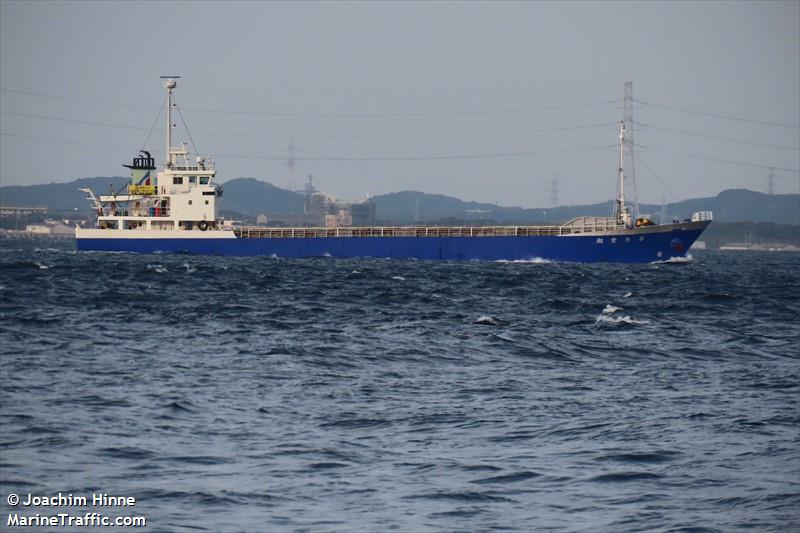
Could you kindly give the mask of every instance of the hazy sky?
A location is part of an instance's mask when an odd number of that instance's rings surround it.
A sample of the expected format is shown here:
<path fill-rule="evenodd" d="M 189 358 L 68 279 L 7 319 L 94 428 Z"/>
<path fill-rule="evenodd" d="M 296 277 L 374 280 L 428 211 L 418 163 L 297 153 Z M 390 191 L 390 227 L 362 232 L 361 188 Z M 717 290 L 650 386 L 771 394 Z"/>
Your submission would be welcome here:
<path fill-rule="evenodd" d="M 557 176 L 559 205 L 609 200 L 615 192 L 617 121 L 621 118 L 624 81 L 634 82 L 637 155 L 636 168 L 640 200 L 654 202 L 712 195 L 728 187 L 767 191 L 768 167 L 775 167 L 774 192 L 800 193 L 800 2 L 397 2 L 37 2 L 0 0 L 0 180 L 3 185 L 64 181 L 87 176 L 128 175 L 122 167 L 143 145 L 163 158 L 163 118 L 144 145 L 164 98 L 160 75 L 181 75 L 176 98 L 199 150 L 216 158 L 219 181 L 250 175 L 287 188 L 292 179 L 285 161 L 290 140 L 296 145 L 295 188 L 312 172 L 319 188 L 345 199 L 409 189 L 526 207 L 547 207 L 551 201 L 551 181 Z M 177 140 L 189 140 L 178 117 Z"/>

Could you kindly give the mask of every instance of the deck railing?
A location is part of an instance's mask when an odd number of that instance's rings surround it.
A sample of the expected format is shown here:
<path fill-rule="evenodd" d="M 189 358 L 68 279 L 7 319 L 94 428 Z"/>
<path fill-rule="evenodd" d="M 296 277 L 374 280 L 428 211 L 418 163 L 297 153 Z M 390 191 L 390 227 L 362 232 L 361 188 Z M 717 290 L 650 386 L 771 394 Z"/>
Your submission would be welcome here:
<path fill-rule="evenodd" d="M 347 237 L 484 237 L 555 236 L 599 232 L 618 231 L 626 229 L 624 223 L 615 218 L 605 217 L 577 217 L 562 225 L 521 226 L 380 226 L 358 227 L 339 227 L 333 228 L 315 227 L 305 228 L 301 227 L 287 228 L 251 226 L 233 227 L 235 234 L 241 238 L 324 238 Z"/>
<path fill-rule="evenodd" d="M 458 226 L 454 227 L 442 226 L 390 226 L 326 228 L 316 227 L 305 228 L 301 227 L 288 228 L 245 226 L 233 228 L 237 237 L 244 238 L 324 238 L 347 237 L 493 237 L 516 236 L 555 236 L 600 231 L 610 231 L 625 228 L 616 223 L 602 223 L 595 219 L 591 223 L 579 224 L 574 221 L 561 226 Z"/>

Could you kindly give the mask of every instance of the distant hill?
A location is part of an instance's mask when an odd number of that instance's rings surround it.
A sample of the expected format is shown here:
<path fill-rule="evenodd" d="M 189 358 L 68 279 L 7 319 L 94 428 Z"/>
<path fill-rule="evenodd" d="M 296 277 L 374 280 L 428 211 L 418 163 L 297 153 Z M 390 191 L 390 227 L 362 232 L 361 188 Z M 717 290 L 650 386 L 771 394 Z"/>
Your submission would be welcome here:
<path fill-rule="evenodd" d="M 800 195 L 794 194 L 770 195 L 754 191 L 739 189 L 731 189 L 720 192 L 716 197 L 692 199 L 667 205 L 667 211 L 670 215 L 680 218 L 687 218 L 694 212 L 706 210 L 713 211 L 715 220 L 722 222 L 770 222 L 780 224 L 800 224 Z M 650 213 L 658 213 L 661 206 L 653 206 Z"/>
<path fill-rule="evenodd" d="M 114 177 L 93 177 L 80 179 L 64 183 L 55 183 L 26 186 L 6 186 L 0 187 L 0 205 L 8 206 L 45 207 L 53 211 L 72 211 L 76 207 L 80 211 L 87 212 L 91 211 L 90 205 L 86 200 L 86 195 L 77 189 L 91 187 L 98 194 L 106 194 L 112 189 L 117 192 L 129 182 L 130 178 Z"/>
<path fill-rule="evenodd" d="M 276 187 L 270 183 L 252 178 L 236 178 L 223 184 L 222 208 L 248 215 L 257 215 L 263 213 L 268 215 L 279 214 L 302 214 L 304 210 L 304 195 Z"/>
<path fill-rule="evenodd" d="M 581 215 L 610 216 L 613 205 L 612 201 L 596 204 L 534 209 L 527 209 L 519 207 L 505 207 L 487 203 L 467 202 L 449 196 L 428 194 L 415 191 L 404 191 L 374 197 L 377 216 L 381 221 L 407 224 L 417 222 L 427 222 L 445 219 L 465 221 L 490 220 L 496 223 L 560 223 Z M 770 195 L 747 190 L 725 190 L 715 197 L 692 199 L 665 205 L 665 210 L 668 220 L 675 218 L 689 218 L 694 212 L 712 210 L 715 220 L 725 222 L 771 222 L 781 224 L 800 224 L 800 194 Z M 650 204 L 640 204 L 640 212 L 652 215 L 657 219 L 662 209 L 660 205 Z"/>
<path fill-rule="evenodd" d="M 382 223 L 403 224 L 444 221 L 451 223 L 515 223 L 520 224 L 561 223 L 580 215 L 609 216 L 612 211 L 612 201 L 595 204 L 532 209 L 528 208 L 501 206 L 489 203 L 464 201 L 454 197 L 413 191 L 402 191 L 373 197 L 372 201 L 376 204 L 376 216 Z M 667 219 L 690 217 L 693 212 L 711 210 L 718 222 L 757 222 L 800 225 L 800 194 L 771 195 L 739 189 L 723 191 L 715 197 L 691 199 L 665 205 Z M 111 189 L 119 190 L 128 182 L 126 177 L 96 177 L 76 180 L 70 182 L 28 186 L 0 186 L 0 205 L 46 207 L 55 211 L 71 211 L 77 207 L 80 211 L 89 212 L 89 206 L 79 188 L 90 187 L 97 193 L 105 193 Z M 262 213 L 273 215 L 303 213 L 304 195 L 276 187 L 268 182 L 252 178 L 236 178 L 225 183 L 221 209 L 252 216 Z M 652 215 L 657 219 L 661 209 L 661 205 L 641 204 L 640 212 Z"/>
<path fill-rule="evenodd" d="M 376 213 L 378 218 L 386 223 L 409 224 L 418 222 L 451 221 L 448 223 L 461 222 L 482 222 L 528 224 L 543 223 L 561 223 L 580 215 L 594 215 L 601 216 L 610 215 L 612 208 L 612 202 L 588 205 L 533 209 L 518 207 L 506 207 L 495 204 L 463 201 L 450 196 L 429 194 L 415 191 L 404 191 L 372 197 L 372 201 L 376 204 Z"/>
<path fill-rule="evenodd" d="M 129 182 L 129 178 L 117 177 L 95 177 L 80 179 L 64 183 L 55 183 L 27 186 L 0 186 L 0 205 L 9 206 L 45 207 L 53 211 L 71 211 L 76 207 L 81 211 L 90 212 L 90 207 L 85 198 L 85 194 L 77 189 L 89 187 L 97 194 L 108 194 L 109 190 L 120 191 Z M 281 189 L 267 182 L 251 178 L 239 178 L 226 182 L 223 187 L 224 191 L 221 204 L 222 209 L 249 215 L 264 213 L 298 214 L 303 212 L 304 204 L 303 195 Z"/>
<path fill-rule="evenodd" d="M 373 197 L 372 201 L 376 204 L 376 216 L 382 221 L 393 223 L 409 223 L 449 218 L 466 219 L 496 219 L 499 215 L 503 218 L 524 218 L 526 209 L 516 207 L 501 207 L 495 204 L 463 201 L 453 197 L 442 195 L 429 194 L 416 191 L 402 191 Z"/>
<path fill-rule="evenodd" d="M 772 243 L 782 243 L 800 246 L 800 225 L 785 225 L 761 222 L 746 222 L 728 223 L 716 221 L 701 235 L 701 240 L 705 241 L 709 248 L 714 249 L 728 243 L 735 242 L 768 245 Z"/>

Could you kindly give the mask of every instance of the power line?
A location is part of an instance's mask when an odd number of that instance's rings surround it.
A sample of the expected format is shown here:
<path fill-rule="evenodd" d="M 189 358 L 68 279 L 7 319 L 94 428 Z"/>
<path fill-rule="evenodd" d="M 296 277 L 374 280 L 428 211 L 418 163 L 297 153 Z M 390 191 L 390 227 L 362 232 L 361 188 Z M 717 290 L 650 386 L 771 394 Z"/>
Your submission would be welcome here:
<path fill-rule="evenodd" d="M 611 100 L 557 105 L 516 107 L 491 109 L 444 111 L 392 112 L 371 113 L 367 112 L 349 112 L 345 113 L 329 112 L 294 112 L 272 111 L 234 110 L 194 108 L 184 108 L 188 111 L 203 113 L 238 115 L 309 118 L 385 118 L 466 116 L 500 114 L 554 110 L 608 105 L 612 105 L 619 102 L 619 100 Z M 0 88 L 0 91 L 12 93 L 48 98 L 131 107 L 140 107 L 155 108 L 156 106 L 80 98 L 14 89 Z"/>
<path fill-rule="evenodd" d="M 196 155 L 200 153 L 191 135 L 190 131 L 186 122 L 182 114 L 181 107 L 177 104 L 177 100 L 173 96 L 173 100 L 175 108 L 177 109 L 185 130 L 189 138 L 194 150 Z"/>
<path fill-rule="evenodd" d="M 142 146 L 143 150 L 146 147 L 149 140 L 161 114 L 168 104 L 166 100 L 164 106 L 160 107 L 158 112 L 153 122 L 146 138 Z M 167 100 L 169 99 L 164 99 Z"/>
<path fill-rule="evenodd" d="M 668 154 L 692 158 L 712 161 L 755 168 L 779 170 L 794 173 L 800 173 L 800 169 L 794 169 L 772 165 L 758 164 L 746 162 L 730 160 L 725 159 L 686 153 L 655 149 L 658 151 Z"/>
<path fill-rule="evenodd" d="M 482 159 L 529 156 L 546 154 L 606 149 L 616 147 L 616 145 L 603 145 L 601 146 L 591 146 L 533 151 L 473 154 L 464 154 L 433 156 L 405 156 L 383 157 L 296 157 L 294 161 L 414 161 L 449 160 Z M 274 160 L 285 161 L 286 156 L 266 156 L 235 154 L 214 154 L 215 158 Z"/>
<path fill-rule="evenodd" d="M 317 118 L 414 118 L 435 117 L 468 116 L 529 112 L 577 108 L 606 105 L 611 105 L 619 102 L 619 100 L 612 101 L 599 101 L 583 103 L 541 106 L 491 109 L 450 111 L 398 112 L 369 113 L 365 112 L 336 113 L 330 112 L 289 112 L 267 111 L 233 110 L 204 109 L 198 108 L 187 108 L 187 111 L 218 114 L 282 117 Z"/>
<path fill-rule="evenodd" d="M 126 129 L 147 130 L 149 129 L 146 127 L 111 123 L 71 119 L 30 113 L 4 110 L 0 110 L 0 113 L 5 114 L 34 118 L 54 121 L 89 125 L 119 128 Z"/>
<path fill-rule="evenodd" d="M 571 131 L 614 126 L 614 122 L 547 128 L 539 128 L 482 133 L 464 133 L 448 135 L 398 136 L 291 136 L 295 138 L 307 139 L 348 140 L 380 140 L 417 139 L 506 136 L 521 135 L 532 133 L 548 133 L 562 131 Z M 144 130 L 149 130 L 148 139 L 153 131 L 153 127 L 149 128 L 135 125 L 73 119 L 40 114 L 5 110 L 0 110 L 0 113 L 5 114 L 39 119 L 60 122 L 125 129 Z M 679 134 L 756 146 L 796 151 L 800 151 L 800 148 L 783 145 L 777 145 L 748 141 L 726 137 L 714 136 L 677 129 L 664 127 L 635 121 L 636 126 Z M 285 138 L 285 136 L 241 133 L 233 133 L 203 130 L 197 130 L 196 134 L 273 139 Z M 641 145 L 635 145 L 641 148 L 648 148 Z"/>
<path fill-rule="evenodd" d="M 522 135 L 534 133 L 549 133 L 563 131 L 571 131 L 614 126 L 616 122 L 590 124 L 547 128 L 538 128 L 481 133 L 472 133 L 468 132 L 451 134 L 429 135 L 416 135 L 396 136 L 384 135 L 371 136 L 365 135 L 357 136 L 292 135 L 291 138 L 329 140 L 401 140 L 449 138 L 480 137 L 509 136 Z M 141 126 L 82 120 L 71 119 L 49 115 L 4 110 L 0 109 L 0 113 L 60 122 L 127 129 L 147 130 L 148 128 Z M 270 139 L 283 139 L 287 136 L 275 135 L 267 135 L 243 133 L 232 133 L 203 130 L 195 130 L 197 134 Z"/>
<path fill-rule="evenodd" d="M 464 154 L 437 156 L 371 157 L 295 157 L 294 161 L 415 161 L 438 160 L 475 159 L 514 157 L 599 149 L 612 148 L 617 145 L 596 146 L 549 150 L 516 152 L 474 154 Z M 750 163 L 688 153 L 667 151 L 656 148 L 657 151 L 679 156 L 706 160 L 755 168 L 779 170 L 794 173 L 800 173 L 800 170 L 772 165 Z M 36 137 L 8 132 L 3 132 L 2 135 L 39 141 L 67 144 L 81 144 L 95 146 L 90 144 L 64 140 Z M 245 159 L 279 160 L 286 161 L 286 156 L 264 156 L 233 154 L 221 154 L 216 157 L 223 157 Z M 76 121 L 68 119 L 53 119 L 71 122 L 107 126 L 122 127 L 132 129 L 146 130 L 146 128 L 135 126 L 126 126 L 86 121 Z M 4 113 L 8 113 L 39 118 L 52 118 L 32 114 L 2 111 Z M 647 149 L 645 146 L 637 145 L 637 147 Z"/>
<path fill-rule="evenodd" d="M 800 126 L 793 124 L 765 121 L 756 119 L 733 116 L 686 109 L 676 107 L 657 104 L 646 102 L 641 100 L 635 99 L 636 103 L 652 107 L 690 114 L 706 116 L 710 117 L 743 122 L 765 125 L 795 129 L 800 129 Z"/>
<path fill-rule="evenodd" d="M 640 155 L 636 157 L 639 161 L 653 178 L 655 178 L 662 188 L 670 193 L 671 196 L 673 193 L 662 179 L 658 177 L 641 157 Z"/>
<path fill-rule="evenodd" d="M 63 140 L 50 139 L 33 136 L 18 134 L 7 132 L 0 132 L 0 135 L 5 136 L 18 138 L 32 140 L 39 142 L 49 142 L 62 144 L 79 145 L 86 145 L 85 143 L 77 142 L 73 141 Z"/>
<path fill-rule="evenodd" d="M 676 129 L 653 125 L 636 121 L 636 125 L 646 128 L 679 134 L 697 137 L 731 142 L 748 145 L 796 151 L 800 151 L 800 146 L 777 145 L 766 143 L 761 143 L 731 138 L 690 132 L 685 130 Z"/>
<path fill-rule="evenodd" d="M 119 106 L 145 108 L 156 108 L 161 107 L 150 104 L 143 104 L 127 103 L 111 101 L 72 97 L 68 96 L 50 94 L 38 92 L 4 88 L 0 88 L 0 91 L 5 92 L 33 96 L 56 99 L 71 101 L 77 101 L 89 103 Z"/>
<path fill-rule="evenodd" d="M 618 145 L 600 145 L 559 149 L 532 151 L 473 154 L 462 154 L 435 156 L 366 157 L 295 157 L 294 161 L 349 161 L 353 162 L 364 161 L 420 161 L 481 159 L 530 156 L 552 153 L 563 153 L 601 149 L 616 148 Z M 680 152 L 675 152 L 656 148 L 655 150 L 668 154 L 754 168 L 770 169 L 800 174 L 800 170 L 772 165 L 760 164 L 738 161 Z M 286 156 L 268 156 L 237 154 L 216 154 L 215 157 L 222 158 L 286 161 Z M 64 140 L 43 138 L 17 134 L 10 132 L 2 132 L 2 135 L 39 141 L 78 145 L 97 146 L 91 144 Z M 636 145 L 641 148 L 647 147 Z"/>
<path fill-rule="evenodd" d="M 473 154 L 463 154 L 432 156 L 401 156 L 379 157 L 293 157 L 293 162 L 304 161 L 315 161 L 330 162 L 341 161 L 345 162 L 376 161 L 418 161 L 441 160 L 481 159 L 515 157 L 519 157 L 548 154 L 605 149 L 616 147 L 616 145 L 603 145 L 601 146 L 591 146 L 533 151 Z M 263 155 L 233 154 L 212 154 L 215 158 L 246 159 L 280 161 L 284 163 L 288 160 L 286 155 L 275 156 Z M 6 132 L 2 132 L 2 135 L 29 139 L 44 142 L 63 143 L 77 145 L 98 146 L 94 144 L 79 142 L 28 136 Z M 163 151 L 155 150 L 152 153 L 163 153 Z"/>

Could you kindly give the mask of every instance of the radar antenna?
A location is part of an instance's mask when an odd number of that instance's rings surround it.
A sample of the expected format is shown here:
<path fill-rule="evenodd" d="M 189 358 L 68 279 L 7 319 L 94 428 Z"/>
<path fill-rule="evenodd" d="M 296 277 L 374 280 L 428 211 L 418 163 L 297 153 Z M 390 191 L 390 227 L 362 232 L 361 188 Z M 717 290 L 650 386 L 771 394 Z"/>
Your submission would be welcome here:
<path fill-rule="evenodd" d="M 172 129 L 174 125 L 172 122 L 172 109 L 174 105 L 173 98 L 173 91 L 177 85 L 176 79 L 180 79 L 180 76 L 161 76 L 160 78 L 164 80 L 164 86 L 167 91 L 166 129 L 166 141 L 165 164 L 165 168 L 167 169 L 171 168 L 173 164 L 172 157 L 172 150 L 171 146 L 172 140 Z"/>

